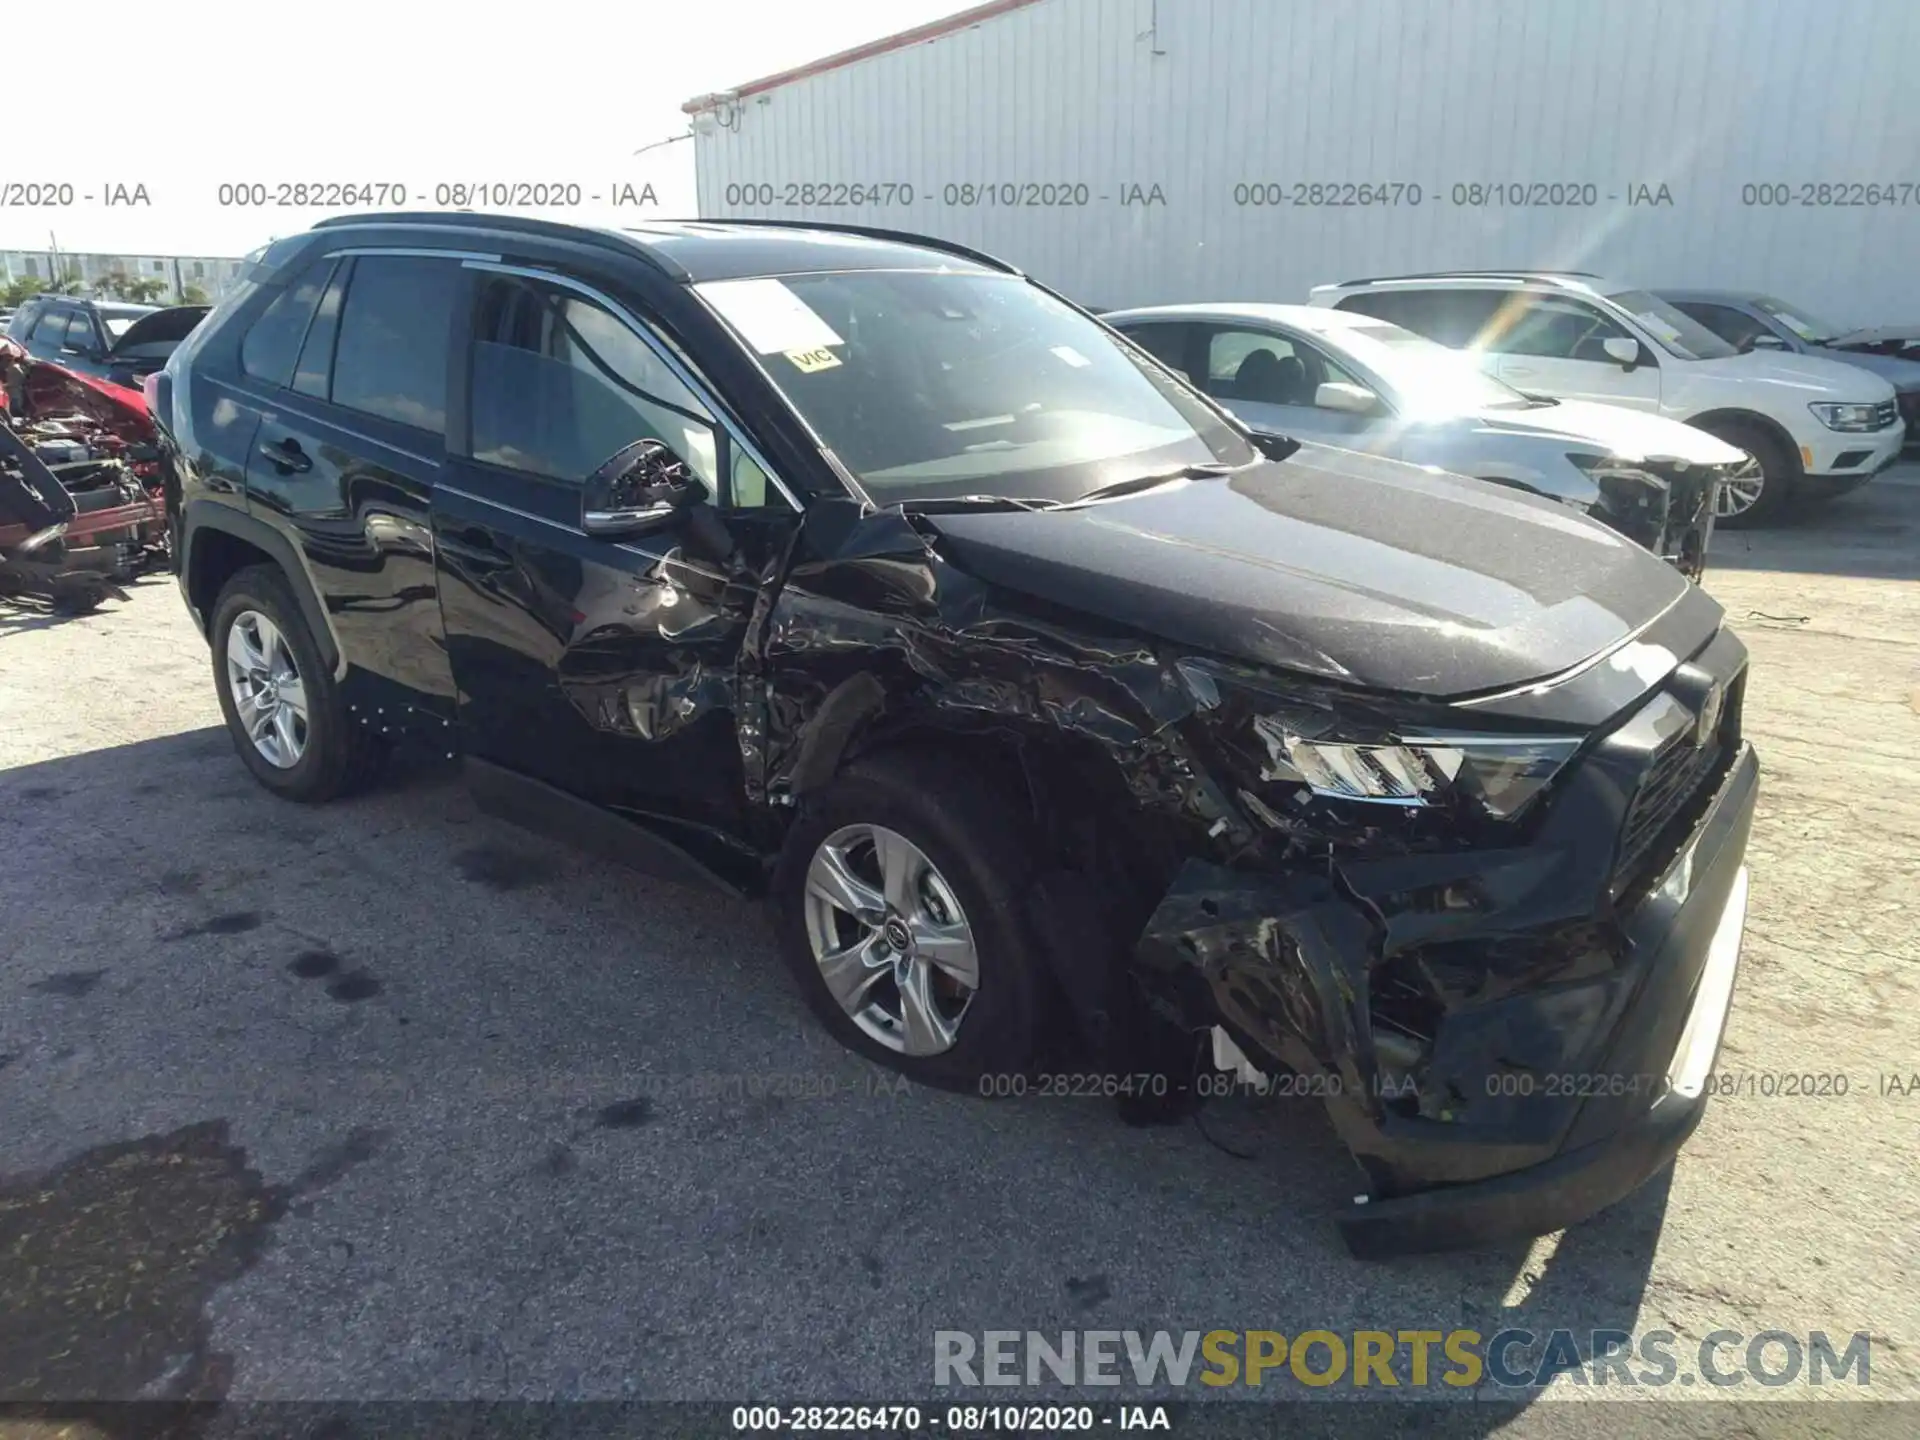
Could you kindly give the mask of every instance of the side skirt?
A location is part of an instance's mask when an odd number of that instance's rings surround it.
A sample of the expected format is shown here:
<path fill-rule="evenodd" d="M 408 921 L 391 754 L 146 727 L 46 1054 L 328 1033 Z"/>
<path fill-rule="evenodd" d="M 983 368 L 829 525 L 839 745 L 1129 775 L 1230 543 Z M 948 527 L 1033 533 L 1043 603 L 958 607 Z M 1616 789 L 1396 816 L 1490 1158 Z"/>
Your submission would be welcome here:
<path fill-rule="evenodd" d="M 736 899 L 746 899 L 746 892 L 667 839 L 635 823 L 562 790 L 487 761 L 468 757 L 463 764 L 465 778 L 480 808 L 490 815 L 645 873 L 677 883 L 710 887 Z"/>

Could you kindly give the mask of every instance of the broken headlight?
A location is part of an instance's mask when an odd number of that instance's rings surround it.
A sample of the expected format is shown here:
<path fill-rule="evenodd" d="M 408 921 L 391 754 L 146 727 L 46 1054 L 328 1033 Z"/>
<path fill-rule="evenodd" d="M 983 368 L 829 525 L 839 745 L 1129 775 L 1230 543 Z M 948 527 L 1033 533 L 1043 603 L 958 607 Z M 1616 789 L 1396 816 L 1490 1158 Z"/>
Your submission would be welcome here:
<path fill-rule="evenodd" d="M 1312 737 L 1293 732 L 1284 722 L 1262 715 L 1252 723 L 1268 749 L 1269 763 L 1261 777 L 1264 781 L 1303 783 L 1317 795 L 1358 802 L 1420 807 L 1445 803 L 1450 797 L 1465 795 L 1497 819 L 1513 819 L 1540 793 L 1581 746 L 1578 737 L 1541 736 L 1519 737 L 1491 734 L 1411 735 L 1384 742 L 1353 742 Z"/>

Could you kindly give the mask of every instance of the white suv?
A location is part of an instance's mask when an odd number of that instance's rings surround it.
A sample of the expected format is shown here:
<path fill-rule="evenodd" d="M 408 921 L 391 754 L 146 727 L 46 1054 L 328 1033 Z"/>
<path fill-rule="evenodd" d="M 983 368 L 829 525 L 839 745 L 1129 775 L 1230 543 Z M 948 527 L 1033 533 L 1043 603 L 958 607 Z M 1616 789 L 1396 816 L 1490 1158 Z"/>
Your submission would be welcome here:
<path fill-rule="evenodd" d="M 1653 295 L 1580 273 L 1454 272 L 1361 280 L 1314 288 L 1310 303 L 1374 316 L 1479 356 L 1483 368 L 1515 388 L 1556 398 L 1597 401 L 1638 408 L 1693 424 L 1754 455 L 1759 474 L 1723 486 L 1719 499 L 1721 523 L 1754 525 L 1776 517 L 1796 498 L 1833 497 L 1864 483 L 1898 458 L 1904 435 L 1892 385 L 1866 371 L 1832 360 L 1773 351 L 1739 352 L 1684 313 Z"/>

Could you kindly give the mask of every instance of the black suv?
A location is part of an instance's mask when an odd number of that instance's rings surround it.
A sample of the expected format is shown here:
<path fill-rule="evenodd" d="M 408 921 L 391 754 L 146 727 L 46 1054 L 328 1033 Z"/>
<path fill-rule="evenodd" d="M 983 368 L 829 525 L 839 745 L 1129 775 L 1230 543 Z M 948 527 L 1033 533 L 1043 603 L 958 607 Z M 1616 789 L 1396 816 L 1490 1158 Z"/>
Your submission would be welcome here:
<path fill-rule="evenodd" d="M 139 388 L 146 375 L 160 369 L 179 343 L 210 310 L 206 305 L 185 305 L 165 308 L 54 295 L 29 297 L 9 320 L 6 334 L 38 360 L 131 388 Z"/>
<path fill-rule="evenodd" d="M 401 214 L 332 221 L 272 245 L 155 380 L 183 594 L 210 641 L 218 698 L 244 764 L 278 795 L 323 801 L 367 780 L 406 736 L 458 753 L 484 806 L 639 865 L 771 900 L 783 954 L 819 1019 L 851 1048 L 922 1081 L 1004 1094 L 1059 1056 L 1152 1119 L 1240 1077 L 1322 1095 L 1372 1189 L 1341 1225 L 1367 1255 L 1553 1230 L 1620 1197 L 1669 1160 L 1696 1123 L 1734 984 L 1758 766 L 1740 731 L 1745 652 L 1714 601 L 1656 558 L 1549 500 L 1290 440 L 1261 440 L 1095 319 L 997 260 L 938 241 L 855 228 L 685 221 L 616 233 L 499 217 Z"/>

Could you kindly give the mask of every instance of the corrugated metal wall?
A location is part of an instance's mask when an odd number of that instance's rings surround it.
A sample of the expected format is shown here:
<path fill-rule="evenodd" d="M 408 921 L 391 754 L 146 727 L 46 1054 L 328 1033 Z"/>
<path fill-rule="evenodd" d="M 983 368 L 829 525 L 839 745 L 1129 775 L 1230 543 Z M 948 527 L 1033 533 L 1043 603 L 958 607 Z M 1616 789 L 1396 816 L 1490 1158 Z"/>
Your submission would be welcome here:
<path fill-rule="evenodd" d="M 1760 286 L 1845 322 L 1909 320 L 1920 308 L 1920 0 L 1046 0 L 959 32 L 781 86 L 695 123 L 701 214 L 830 219 L 918 230 L 985 247 L 1092 305 L 1231 299 L 1300 300 L 1314 283 L 1382 272 L 1523 265 L 1584 269 L 1643 284 Z M 839 203 L 867 198 L 838 187 L 894 185 L 891 203 Z M 1373 197 L 1356 186 L 1400 186 L 1395 203 L 1324 204 Z"/>

